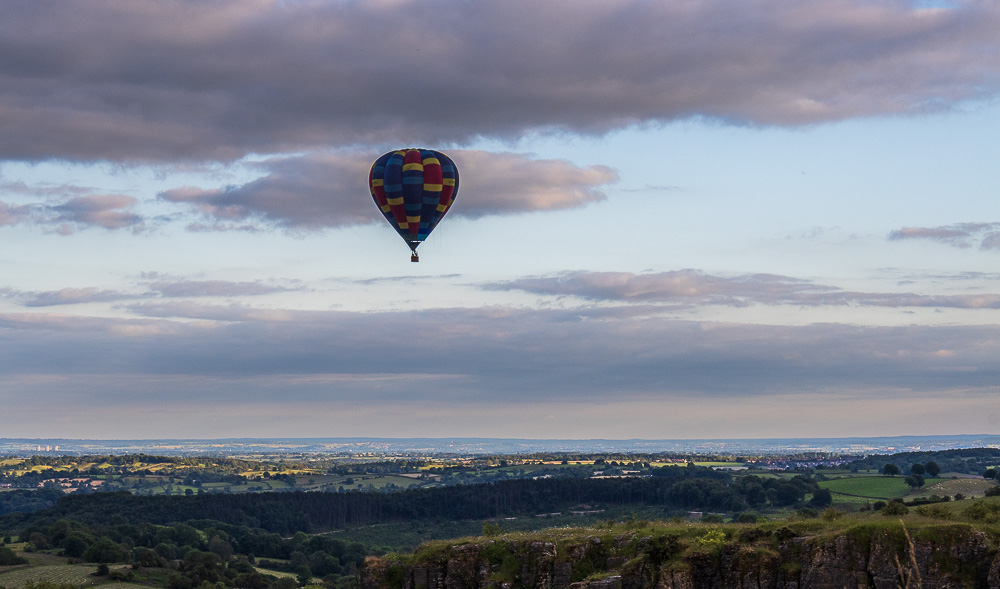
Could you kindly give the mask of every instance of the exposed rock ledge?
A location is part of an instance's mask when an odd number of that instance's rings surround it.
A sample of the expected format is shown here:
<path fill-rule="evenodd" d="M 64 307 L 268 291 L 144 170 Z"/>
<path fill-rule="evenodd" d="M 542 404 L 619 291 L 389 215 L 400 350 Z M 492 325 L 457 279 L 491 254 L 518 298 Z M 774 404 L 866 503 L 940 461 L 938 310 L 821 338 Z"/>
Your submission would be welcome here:
<path fill-rule="evenodd" d="M 609 536 L 568 537 L 553 531 L 526 538 L 500 538 L 424 546 L 410 557 L 369 559 L 362 570 L 360 589 L 690 589 L 713 588 L 766 589 L 854 588 L 1000 588 L 1000 557 L 984 531 L 962 524 L 931 525 L 908 531 L 901 523 L 884 522 L 858 525 L 835 533 L 806 533 L 786 527 L 768 530 L 752 527 L 727 529 L 725 538 L 716 530 L 714 539 L 707 536 L 711 528 L 700 528 L 701 532 L 639 531 Z"/>

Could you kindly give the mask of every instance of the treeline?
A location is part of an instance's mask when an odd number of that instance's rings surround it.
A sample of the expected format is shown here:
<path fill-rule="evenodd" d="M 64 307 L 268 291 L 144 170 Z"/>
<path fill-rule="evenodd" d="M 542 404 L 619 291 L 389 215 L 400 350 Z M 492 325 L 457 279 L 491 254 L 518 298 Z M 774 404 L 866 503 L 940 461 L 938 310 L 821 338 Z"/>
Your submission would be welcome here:
<path fill-rule="evenodd" d="M 933 462 L 937 465 L 942 473 L 954 472 L 956 473 L 981 475 L 989 469 L 1000 465 L 1000 448 L 970 448 L 966 449 L 956 449 L 928 452 L 909 452 L 886 455 L 873 455 L 846 465 L 853 469 L 882 471 L 886 464 L 899 465 L 902 474 L 907 475 L 913 474 L 910 470 L 911 465 Z"/>
<path fill-rule="evenodd" d="M 300 532 L 289 538 L 282 538 L 279 534 L 243 526 L 231 526 L 220 522 L 203 520 L 165 526 L 146 523 L 139 525 L 128 523 L 124 517 L 114 516 L 107 523 L 89 525 L 66 518 L 49 523 L 41 521 L 31 523 L 18 531 L 19 538 L 27 541 L 24 551 L 46 550 L 86 562 L 131 564 L 134 570 L 156 567 L 172 569 L 169 583 L 170 589 L 188 589 L 208 583 L 230 587 L 248 587 L 256 589 L 292 589 L 319 576 L 330 589 L 351 587 L 365 556 L 362 544 L 346 542 L 325 536 L 310 536 Z M 260 573 L 253 565 L 294 573 L 299 581 L 280 579 Z M 115 571 L 117 580 L 129 580 L 133 574 Z"/>
<path fill-rule="evenodd" d="M 12 513 L 30 513 L 52 507 L 57 501 L 65 496 L 61 490 L 54 489 L 24 490 L 18 489 L 0 493 L 0 516 Z"/>
<path fill-rule="evenodd" d="M 422 520 L 472 520 L 551 513 L 582 505 L 620 506 L 629 505 L 657 506 L 666 511 L 696 510 L 722 512 L 738 512 L 760 508 L 792 506 L 803 501 L 807 494 L 818 492 L 816 481 L 801 475 L 788 480 L 744 475 L 734 481 L 729 473 L 691 466 L 656 468 L 656 476 L 633 478 L 584 479 L 577 478 L 517 479 L 485 484 L 413 489 L 388 493 L 383 492 L 247 494 L 155 497 L 116 493 L 64 496 L 52 508 L 31 514 L 11 514 L 0 520 L 0 527 L 8 529 L 39 521 L 67 518 L 88 524 L 100 524 L 117 515 L 132 524 L 147 523 L 163 525 L 191 520 L 212 520 L 231 525 L 258 528 L 288 536 L 299 531 L 314 533 L 355 526 Z"/>

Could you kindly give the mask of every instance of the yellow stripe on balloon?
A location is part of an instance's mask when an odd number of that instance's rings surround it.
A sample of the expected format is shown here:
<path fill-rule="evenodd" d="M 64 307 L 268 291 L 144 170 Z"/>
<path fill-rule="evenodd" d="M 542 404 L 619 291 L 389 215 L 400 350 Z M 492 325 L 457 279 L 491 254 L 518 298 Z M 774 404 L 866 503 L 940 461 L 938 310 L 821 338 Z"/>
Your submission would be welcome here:
<path fill-rule="evenodd" d="M 454 186 L 455 184 L 455 179 L 453 178 L 444 178 L 443 180 L 443 184 L 449 186 Z"/>
<path fill-rule="evenodd" d="M 423 171 L 424 167 L 422 163 L 411 163 L 402 165 L 402 171 L 406 172 L 407 171 L 411 171 L 415 170 L 419 171 Z"/>
<path fill-rule="evenodd" d="M 396 198 L 388 198 L 387 200 L 388 204 L 394 206 L 401 205 L 405 202 L 403 197 L 398 197 Z"/>
<path fill-rule="evenodd" d="M 377 187 L 385 185 L 384 184 L 384 179 L 383 179 L 376 178 L 372 179 L 371 184 L 373 187 Z"/>
<path fill-rule="evenodd" d="M 433 165 L 435 164 L 440 165 L 440 161 L 436 158 L 430 157 L 431 158 L 427 158 L 423 159 L 423 164 L 426 165 Z"/>
<path fill-rule="evenodd" d="M 410 217 L 412 216 L 407 216 L 407 222 L 410 223 L 419 223 L 420 221 L 420 216 L 416 216 Z"/>
<path fill-rule="evenodd" d="M 423 186 L 425 191 L 431 191 L 438 192 L 442 191 L 442 184 L 427 184 L 426 182 Z"/>

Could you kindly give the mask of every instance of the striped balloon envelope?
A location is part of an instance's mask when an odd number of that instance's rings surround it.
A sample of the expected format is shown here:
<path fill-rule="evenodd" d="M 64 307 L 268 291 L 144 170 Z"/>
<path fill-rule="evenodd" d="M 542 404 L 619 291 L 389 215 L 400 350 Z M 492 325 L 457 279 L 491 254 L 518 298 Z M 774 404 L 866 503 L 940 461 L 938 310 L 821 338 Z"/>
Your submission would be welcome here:
<path fill-rule="evenodd" d="M 386 219 L 411 249 L 411 262 L 420 261 L 415 248 L 425 240 L 452 206 L 458 191 L 459 181 L 458 169 L 448 156 L 440 152 L 427 149 L 409 148 L 386 153 L 378 158 L 372 166 L 369 174 L 369 186 L 372 197 Z"/>

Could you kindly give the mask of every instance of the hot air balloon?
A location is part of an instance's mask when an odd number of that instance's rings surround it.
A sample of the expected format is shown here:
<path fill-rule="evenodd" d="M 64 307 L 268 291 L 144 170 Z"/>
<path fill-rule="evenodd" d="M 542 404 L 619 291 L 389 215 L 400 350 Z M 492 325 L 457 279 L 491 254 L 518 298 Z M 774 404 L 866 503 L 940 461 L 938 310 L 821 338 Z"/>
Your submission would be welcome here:
<path fill-rule="evenodd" d="M 459 178 L 457 167 L 448 156 L 440 152 L 427 149 L 409 148 L 386 153 L 378 158 L 372 166 L 369 174 L 369 186 L 372 197 L 386 219 L 405 241 L 411 250 L 411 262 L 419 262 L 416 249 L 429 235 L 451 207 L 458 192 Z"/>

